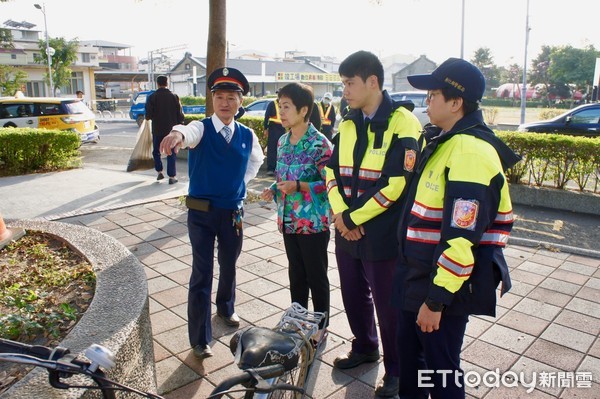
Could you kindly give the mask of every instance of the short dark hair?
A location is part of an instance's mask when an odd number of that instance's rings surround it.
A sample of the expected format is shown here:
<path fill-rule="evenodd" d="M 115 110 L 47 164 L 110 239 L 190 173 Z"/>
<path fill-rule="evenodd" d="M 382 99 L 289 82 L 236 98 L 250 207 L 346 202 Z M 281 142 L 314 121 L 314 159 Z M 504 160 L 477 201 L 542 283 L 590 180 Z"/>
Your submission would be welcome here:
<path fill-rule="evenodd" d="M 156 80 L 157 84 L 160 86 L 167 86 L 168 82 L 167 76 L 163 75 L 159 75 Z"/>
<path fill-rule="evenodd" d="M 312 87 L 308 85 L 301 83 L 293 82 L 295 83 L 290 83 L 284 86 L 278 90 L 278 99 L 285 97 L 291 99 L 292 103 L 295 105 L 298 112 L 305 106 L 308 108 L 308 112 L 304 117 L 304 122 L 308 121 L 311 114 L 314 103 L 314 96 Z"/>
<path fill-rule="evenodd" d="M 351 77 L 360 76 L 364 83 L 369 76 L 375 75 L 378 80 L 379 88 L 382 89 L 384 81 L 384 69 L 382 63 L 374 53 L 362 50 L 349 55 L 346 59 L 343 60 L 338 69 L 340 76 Z"/>
<path fill-rule="evenodd" d="M 462 106 L 464 114 L 465 115 L 469 114 L 479 109 L 479 103 L 468 100 L 461 96 L 457 94 L 457 90 L 456 90 L 449 86 L 448 86 L 441 89 L 442 94 L 446 101 L 458 98 L 463 98 L 463 106 Z"/>
<path fill-rule="evenodd" d="M 81 94 L 83 95 L 84 94 L 83 91 L 79 90 L 77 90 L 76 93 L 76 95 Z"/>

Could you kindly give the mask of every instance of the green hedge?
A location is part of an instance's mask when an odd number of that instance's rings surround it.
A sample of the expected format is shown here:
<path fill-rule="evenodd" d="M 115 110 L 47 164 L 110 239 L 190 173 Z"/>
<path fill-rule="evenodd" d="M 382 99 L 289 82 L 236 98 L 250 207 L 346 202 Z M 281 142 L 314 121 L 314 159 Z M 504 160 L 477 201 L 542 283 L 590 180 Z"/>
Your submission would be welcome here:
<path fill-rule="evenodd" d="M 595 192 L 599 190 L 600 168 L 600 138 L 591 138 L 579 137 L 556 134 L 548 134 L 499 131 L 498 136 L 510 147 L 524 158 L 515 167 L 508 171 L 507 176 L 510 182 L 515 183 L 525 182 L 539 186 L 546 185 L 551 181 L 555 188 L 564 189 L 569 181 L 573 181 L 581 191 L 588 190 Z"/>
<path fill-rule="evenodd" d="M 0 128 L 0 176 L 15 175 L 77 167 L 81 164 L 79 148 L 81 141 L 78 133 L 70 131 L 23 128 Z"/>

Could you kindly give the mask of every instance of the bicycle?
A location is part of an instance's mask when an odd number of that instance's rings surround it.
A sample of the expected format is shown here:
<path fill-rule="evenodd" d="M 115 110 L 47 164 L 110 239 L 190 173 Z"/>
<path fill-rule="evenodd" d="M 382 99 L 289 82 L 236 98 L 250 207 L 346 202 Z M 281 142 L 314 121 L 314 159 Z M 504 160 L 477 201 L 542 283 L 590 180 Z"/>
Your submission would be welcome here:
<path fill-rule="evenodd" d="M 234 392 L 245 392 L 245 398 L 263 399 L 300 398 L 304 396 L 304 386 L 308 378 L 315 354 L 324 340 L 318 343 L 311 342 L 310 338 L 316 333 L 319 323 L 327 316 L 322 313 L 308 311 L 296 303 L 285 312 L 277 326 L 273 329 L 250 327 L 236 333 L 231 340 L 230 349 L 236 356 L 236 362 L 243 371 L 226 379 L 214 388 L 208 399 L 217 399 Z M 59 389 L 72 389 L 79 388 L 100 390 L 104 399 L 115 399 L 117 390 L 134 393 L 142 397 L 154 399 L 165 399 L 160 395 L 141 391 L 109 379 L 104 372 L 114 366 L 114 357 L 108 349 L 94 343 L 84 353 L 87 360 L 82 359 L 65 348 L 60 346 L 53 348 L 36 345 L 31 345 L 0 338 L 0 361 L 10 362 L 47 368 L 50 386 Z M 65 381 L 75 375 L 85 375 L 93 381 L 94 385 L 72 385 Z"/>

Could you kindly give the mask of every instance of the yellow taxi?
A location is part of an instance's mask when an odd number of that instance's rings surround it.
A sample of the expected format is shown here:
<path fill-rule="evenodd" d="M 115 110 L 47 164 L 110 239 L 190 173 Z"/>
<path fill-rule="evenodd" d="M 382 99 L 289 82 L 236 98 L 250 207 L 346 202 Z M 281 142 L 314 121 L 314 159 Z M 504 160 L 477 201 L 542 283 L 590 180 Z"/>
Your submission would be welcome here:
<path fill-rule="evenodd" d="M 100 138 L 99 129 L 95 122 L 95 115 L 85 104 L 81 99 L 73 98 L 39 97 L 29 97 L 18 95 L 14 97 L 0 97 L 0 127 L 21 127 L 69 130 L 77 132 L 80 136 L 82 143 L 92 142 L 97 143 Z"/>

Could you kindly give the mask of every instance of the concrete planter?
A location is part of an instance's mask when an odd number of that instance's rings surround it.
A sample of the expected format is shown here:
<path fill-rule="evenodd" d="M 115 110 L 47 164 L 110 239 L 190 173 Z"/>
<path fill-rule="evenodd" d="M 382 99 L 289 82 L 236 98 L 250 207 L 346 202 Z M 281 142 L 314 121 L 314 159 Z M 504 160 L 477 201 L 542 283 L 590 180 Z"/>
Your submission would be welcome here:
<path fill-rule="evenodd" d="M 590 193 L 557 189 L 517 184 L 510 184 L 510 193 L 512 202 L 518 204 L 543 207 L 580 213 L 585 213 L 595 215 L 600 215 L 600 195 Z"/>
<path fill-rule="evenodd" d="M 140 390 L 156 392 L 155 368 L 146 276 L 142 264 L 126 247 L 110 236 L 89 228 L 64 223 L 33 220 L 6 220 L 7 227 L 21 227 L 31 231 L 35 230 L 52 234 L 64 240 L 88 259 L 93 266 L 97 276 L 96 291 L 92 302 L 84 315 L 66 338 L 61 342 L 61 346 L 69 348 L 73 354 L 82 354 L 91 344 L 95 343 L 108 347 L 116 356 L 116 366 L 107 372 L 109 378 Z M 0 398 L 22 399 L 39 398 L 81 398 L 102 397 L 98 391 L 72 390 L 57 390 L 49 385 L 46 370 L 37 368 L 3 394 Z M 79 376 L 68 379 L 70 384 L 88 385 L 93 382 Z"/>

